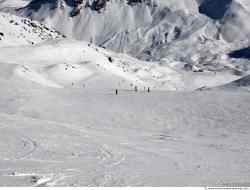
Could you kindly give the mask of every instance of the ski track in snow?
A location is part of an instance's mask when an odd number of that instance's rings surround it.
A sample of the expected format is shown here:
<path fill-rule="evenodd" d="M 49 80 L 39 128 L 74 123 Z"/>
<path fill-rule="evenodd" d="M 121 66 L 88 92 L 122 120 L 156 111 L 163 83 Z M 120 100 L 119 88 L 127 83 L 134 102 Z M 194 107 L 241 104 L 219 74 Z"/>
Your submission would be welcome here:
<path fill-rule="evenodd" d="M 249 138 L 249 88 L 232 87 L 222 90 L 218 89 L 212 90 L 188 92 L 154 91 L 148 93 L 140 89 L 137 93 L 132 90 L 120 90 L 118 96 L 114 96 L 114 89 L 72 87 L 60 88 L 52 88 L 27 80 L 20 79 L 20 75 L 16 72 L 31 68 L 9 64 L 1 64 L 0 103 L 0 140 L 0 184 L 4 186 L 14 185 L 19 186 L 140 186 L 213 185 L 220 186 L 230 184 L 237 184 L 246 185 L 249 178 L 249 157 L 250 153 Z"/>
<path fill-rule="evenodd" d="M 20 79 L 14 74 L 6 78 L 1 78 L 0 115 L 0 140 L 0 184 L 4 186 L 14 185 L 19 186 L 141 186 L 212 185 L 221 186 L 229 184 L 236 184 L 247 185 L 249 180 L 250 148 L 248 141 L 250 135 L 249 130 L 249 98 L 248 88 L 238 89 L 198 91 L 194 92 L 176 92 L 154 91 L 150 93 L 143 92 L 121 91 L 119 95 L 115 97 L 113 89 L 65 88 L 54 88 L 38 86 L 38 84 Z"/>
<path fill-rule="evenodd" d="M 2 48 L 0 59 L 0 163 L 0 185 L 5 186 L 159 186 L 221 186 L 233 184 L 247 185 L 249 180 L 250 151 L 249 136 L 249 111 L 249 86 L 247 81 L 249 77 L 245 77 L 245 87 L 236 82 L 224 86 L 211 89 L 202 88 L 196 91 L 191 90 L 209 83 L 207 76 L 216 77 L 212 73 L 190 73 L 184 76 L 177 62 L 161 68 L 150 62 L 142 62 L 128 56 L 112 53 L 86 45 L 81 45 L 74 41 L 60 40 L 39 44 L 32 48 L 26 47 L 30 52 L 17 47 Z M 219 73 L 211 87 L 233 81 L 235 76 Z M 187 91 L 164 91 L 174 89 L 167 85 L 158 87 L 159 83 L 152 75 L 167 78 L 174 86 Z M 122 72 L 121 65 L 135 69 L 142 73 L 139 82 L 133 72 Z M 75 47 L 75 57 L 70 57 L 67 64 L 59 53 L 70 54 L 72 47 Z M 143 89 L 143 85 L 152 85 L 151 94 Z M 114 63 L 109 62 L 106 56 L 112 56 Z M 137 93 L 131 83 L 138 84 Z M 119 94 L 115 96 L 115 90 L 118 86 Z M 120 81 L 125 81 L 126 85 L 120 86 Z M 201 84 L 192 86 L 194 81 Z M 13 51 L 19 52 L 12 56 Z M 83 82 L 88 87 L 82 87 Z M 42 60 L 36 56 L 42 56 Z M 104 68 L 105 72 L 99 69 Z"/>

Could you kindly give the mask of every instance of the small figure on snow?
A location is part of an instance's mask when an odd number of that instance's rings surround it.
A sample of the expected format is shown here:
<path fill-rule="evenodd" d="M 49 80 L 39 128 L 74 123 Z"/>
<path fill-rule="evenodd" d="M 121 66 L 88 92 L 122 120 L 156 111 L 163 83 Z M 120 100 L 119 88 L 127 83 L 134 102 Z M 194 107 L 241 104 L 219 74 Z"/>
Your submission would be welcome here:
<path fill-rule="evenodd" d="M 150 92 L 150 87 L 148 87 L 148 92 Z"/>

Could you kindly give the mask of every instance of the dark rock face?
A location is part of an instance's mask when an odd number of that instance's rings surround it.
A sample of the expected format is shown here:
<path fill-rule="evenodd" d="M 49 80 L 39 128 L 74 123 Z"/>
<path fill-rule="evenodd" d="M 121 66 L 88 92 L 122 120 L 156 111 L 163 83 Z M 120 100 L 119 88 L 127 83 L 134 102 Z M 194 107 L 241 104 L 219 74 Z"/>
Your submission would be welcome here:
<path fill-rule="evenodd" d="M 80 14 L 80 9 L 76 9 L 69 14 L 71 15 L 69 16 L 74 17 Z"/>
<path fill-rule="evenodd" d="M 102 0 L 98 5 L 97 3 L 96 10 L 97 11 L 98 11 L 102 9 L 103 8 L 105 8 L 108 0 Z"/>
<path fill-rule="evenodd" d="M 142 3 L 144 1 L 142 0 L 128 0 L 128 4 L 132 5 L 138 3 Z"/>
<path fill-rule="evenodd" d="M 79 3 L 83 2 L 85 0 L 32 0 L 28 5 L 27 7 L 32 10 L 36 11 L 41 8 L 44 4 L 50 5 L 51 8 L 56 8 L 54 7 L 60 3 L 61 5 L 64 1 L 66 5 L 71 6 L 75 6 Z"/>
<path fill-rule="evenodd" d="M 104 8 L 106 8 L 107 4 L 108 1 L 109 3 L 109 0 L 98 0 L 100 1 L 95 1 L 92 5 L 92 9 L 98 11 L 99 11 Z"/>
<path fill-rule="evenodd" d="M 74 2 L 73 1 L 73 5 L 75 8 L 74 9 L 70 14 L 71 17 L 74 17 L 80 14 L 81 10 L 80 5 L 82 5 L 84 2 L 84 0 L 73 0 Z"/>
<path fill-rule="evenodd" d="M 80 6 L 84 4 L 84 1 L 86 1 L 86 2 L 84 7 L 89 7 L 93 10 L 96 11 L 100 11 L 102 9 L 106 8 L 107 4 L 108 1 L 109 3 L 109 0 L 98 0 L 93 2 L 92 5 L 89 5 L 89 2 L 87 0 L 74 0 L 74 3 L 73 3 L 75 7 L 76 8 L 72 11 L 70 16 L 73 17 L 74 17 L 80 14 L 81 10 L 83 7 L 84 6 Z"/>
<path fill-rule="evenodd" d="M 202 14 L 204 14 L 209 17 L 215 20 L 218 20 L 223 18 L 228 8 L 232 2 L 232 0 L 200 0 L 199 12 Z"/>
<path fill-rule="evenodd" d="M 130 0 L 131 3 L 142 3 L 142 0 Z"/>
<path fill-rule="evenodd" d="M 229 52 L 229 56 L 232 58 L 237 58 L 250 59 L 250 47 L 247 47 L 245 48 L 231 52 L 230 54 Z"/>
<path fill-rule="evenodd" d="M 51 9 L 58 7 L 63 11 L 65 7 L 64 6 L 63 4 L 65 4 L 69 6 L 74 7 L 73 11 L 70 14 L 71 17 L 74 17 L 79 15 L 81 11 L 82 8 L 90 7 L 93 11 L 99 11 L 106 8 L 107 4 L 110 0 L 95 0 L 91 5 L 88 0 L 32 0 L 26 8 L 33 10 L 35 12 L 37 11 L 45 4 L 49 5 Z M 152 0 L 127 0 L 128 4 L 133 5 L 140 3 L 146 2 Z"/>
<path fill-rule="evenodd" d="M 85 0 L 74 0 L 75 5 L 83 4 L 83 1 Z"/>
<path fill-rule="evenodd" d="M 53 5 L 53 3 L 54 5 L 56 1 L 44 0 L 32 0 L 27 7 L 32 10 L 36 11 L 40 9 L 44 3 Z"/>

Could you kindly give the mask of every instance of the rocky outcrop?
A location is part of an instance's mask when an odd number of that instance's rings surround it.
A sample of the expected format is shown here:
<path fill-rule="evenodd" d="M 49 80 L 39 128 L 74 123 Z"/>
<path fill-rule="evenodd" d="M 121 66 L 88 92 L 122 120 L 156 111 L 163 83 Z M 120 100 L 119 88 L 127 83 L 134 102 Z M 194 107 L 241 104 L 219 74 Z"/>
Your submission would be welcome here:
<path fill-rule="evenodd" d="M 74 0 L 73 5 L 75 7 L 71 13 L 70 14 L 71 17 L 74 17 L 80 14 L 81 9 L 84 7 L 84 0 Z"/>
<path fill-rule="evenodd" d="M 104 8 L 106 8 L 107 4 L 107 2 L 110 0 L 101 0 L 99 1 L 95 1 L 93 5 L 94 9 L 94 10 L 99 11 Z"/>
<path fill-rule="evenodd" d="M 74 0 L 74 4 L 75 8 L 74 9 L 71 13 L 71 17 L 74 17 L 80 14 L 82 8 L 87 7 L 91 7 L 92 10 L 99 11 L 102 9 L 106 8 L 107 4 L 108 1 L 109 3 L 109 0 L 105 0 L 93 1 L 92 5 L 91 6 L 88 0 Z"/>
<path fill-rule="evenodd" d="M 133 3 L 142 3 L 142 0 L 131 0 L 128 2 Z"/>
<path fill-rule="evenodd" d="M 144 0 L 128 0 L 128 4 L 131 5 L 135 5 L 135 4 L 144 2 Z"/>
<path fill-rule="evenodd" d="M 70 14 L 71 18 L 72 17 L 78 16 L 81 12 L 81 9 L 88 7 L 95 11 L 96 11 L 100 12 L 101 10 L 106 8 L 107 7 L 107 3 L 111 0 L 96 0 L 92 1 L 86 0 L 73 0 L 73 2 L 71 1 L 70 5 L 75 7 L 74 8 L 72 12 Z M 145 3 L 149 1 L 151 2 L 151 0 L 127 0 L 128 4 L 131 5 L 136 5 L 137 3 L 141 3 L 145 2 Z M 61 1 L 63 0 L 59 0 Z M 61 10 L 63 10 L 62 8 Z"/>
<path fill-rule="evenodd" d="M 232 2 L 232 0 L 204 0 L 202 1 L 198 1 L 200 4 L 199 8 L 199 12 L 202 14 L 204 14 L 209 17 L 215 20 L 218 20 L 223 18 L 227 10 L 230 6 Z"/>
<path fill-rule="evenodd" d="M 75 5 L 79 5 L 84 3 L 82 2 L 85 0 L 74 0 Z"/>

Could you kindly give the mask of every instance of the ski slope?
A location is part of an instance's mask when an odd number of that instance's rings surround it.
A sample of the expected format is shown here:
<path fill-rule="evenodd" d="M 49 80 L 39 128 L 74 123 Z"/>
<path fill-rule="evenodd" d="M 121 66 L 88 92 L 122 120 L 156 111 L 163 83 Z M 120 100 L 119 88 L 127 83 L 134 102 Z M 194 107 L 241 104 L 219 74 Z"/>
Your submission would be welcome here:
<path fill-rule="evenodd" d="M 1 47 L 0 55 L 0 186 L 7 186 L 249 186 L 250 164 L 249 124 L 250 98 L 249 77 L 240 78 L 223 72 L 201 73 L 184 71 L 179 63 L 173 63 L 163 67 L 159 63 L 140 61 L 124 54 L 113 53 L 102 48 L 76 41 L 55 39 L 50 41 L 30 46 L 21 46 Z M 207 89 L 202 87 L 209 84 L 216 88 Z M 151 93 L 147 92 L 143 87 L 151 86 Z M 160 82 L 164 79 L 170 80 L 164 84 Z M 135 85 L 139 86 L 138 91 L 134 91 Z M 115 89 L 118 89 L 118 95 L 115 95 Z M 153 75 L 163 77 L 158 79 Z"/>
<path fill-rule="evenodd" d="M 0 180 L 1 186 L 249 186 L 249 166 L 250 162 L 249 125 L 249 87 L 230 88 L 226 90 L 212 90 L 189 92 L 152 91 L 150 94 L 144 91 L 119 90 L 119 96 L 115 95 L 114 89 L 78 88 L 71 87 L 65 88 L 53 88 L 39 85 L 27 80 L 23 80 L 12 72 L 16 65 L 1 63 L 0 76 Z"/>
<path fill-rule="evenodd" d="M 207 31 L 202 26 L 210 23 L 198 18 L 192 28 L 199 22 L 199 27 L 192 31 L 189 37 L 171 41 L 168 45 L 151 46 L 149 53 L 142 53 L 137 49 L 128 49 L 139 54 L 131 56 L 124 51 L 120 53 L 114 52 L 102 46 L 97 46 L 92 43 L 65 38 L 57 30 L 35 21 L 0 12 L 0 182 L 0 186 L 32 186 L 36 187 L 59 186 L 217 186 L 249 186 L 250 176 L 250 113 L 250 98 L 249 59 L 245 56 L 229 56 L 236 50 L 248 51 L 249 39 L 244 39 L 231 42 L 208 37 L 196 38 L 205 32 L 211 34 L 212 30 Z M 193 10 L 194 6 L 185 1 L 180 4 L 184 12 L 178 12 L 179 7 L 172 0 L 168 2 L 174 14 L 191 16 L 197 9 Z M 126 42 L 115 37 L 113 42 Z M 141 42 L 133 47 L 144 47 Z M 107 5 L 116 6 L 116 0 Z M 109 14 L 102 9 L 100 14 Z M 163 5 L 166 1 L 157 0 Z M 145 9 L 142 4 L 139 11 Z M 117 88 L 119 95 L 114 95 Z M 130 8 L 138 10 L 137 6 Z"/>

